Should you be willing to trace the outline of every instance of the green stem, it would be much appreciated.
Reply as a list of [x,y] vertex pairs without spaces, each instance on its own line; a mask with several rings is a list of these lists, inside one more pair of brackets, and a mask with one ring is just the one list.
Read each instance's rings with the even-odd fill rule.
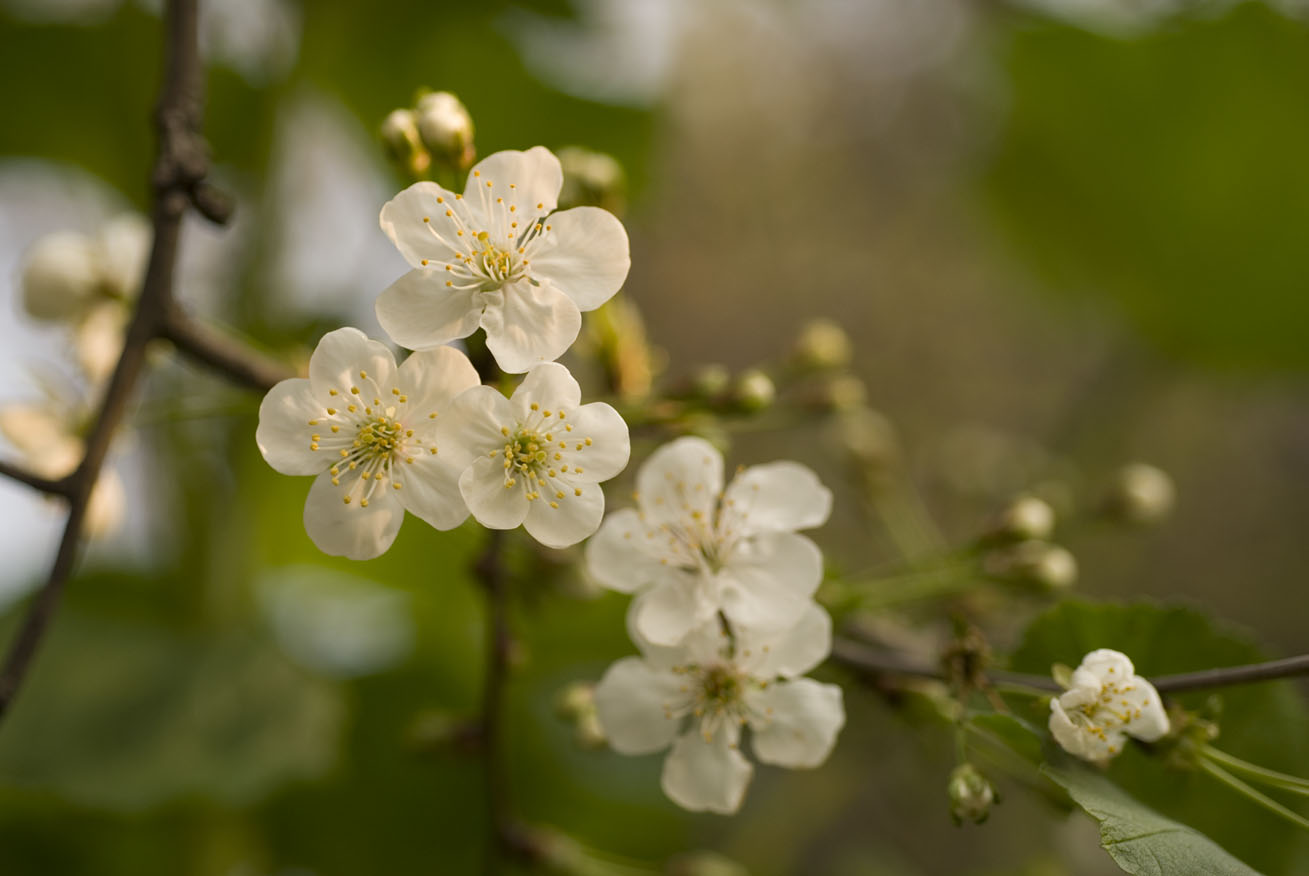
[[1199,762],[1200,768],[1230,788],[1242,794],[1255,803],[1306,831],[1309,831],[1309,820],[1258,791],[1211,760],[1202,758]]
[[1202,750],[1203,754],[1210,759],[1219,763],[1224,767],[1242,775],[1248,779],[1295,794],[1309,797],[1309,780],[1283,773],[1253,764],[1238,758],[1209,745],[1205,745]]

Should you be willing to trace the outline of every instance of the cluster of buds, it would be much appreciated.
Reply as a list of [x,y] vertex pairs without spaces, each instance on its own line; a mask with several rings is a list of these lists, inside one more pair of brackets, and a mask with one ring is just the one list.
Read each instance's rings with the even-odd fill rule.
[[983,574],[990,578],[1046,592],[1066,591],[1076,583],[1078,569],[1075,557],[1065,548],[1048,540],[1053,536],[1056,517],[1053,509],[1045,500],[1032,496],[1019,496],[993,517],[984,530],[981,541],[985,549],[981,561]]
[[471,167],[476,157],[473,121],[467,109],[456,95],[442,91],[420,93],[414,107],[393,110],[381,124],[381,136],[389,156],[407,175],[415,179],[422,179],[444,170],[459,175]]

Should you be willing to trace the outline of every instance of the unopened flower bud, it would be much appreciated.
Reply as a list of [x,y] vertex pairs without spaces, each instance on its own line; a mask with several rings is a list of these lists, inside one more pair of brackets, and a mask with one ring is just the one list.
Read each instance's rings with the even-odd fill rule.
[[51,234],[37,240],[26,255],[21,280],[24,306],[27,312],[36,319],[55,321],[76,321],[96,295],[100,281],[100,265],[93,242],[81,233],[63,231]]
[[993,541],[1019,541],[1048,539],[1053,533],[1055,522],[1055,513],[1049,504],[1042,499],[1031,496],[1021,496],[1013,501],[992,518],[983,533],[984,538]]
[[858,407],[842,413],[838,425],[838,437],[841,447],[850,457],[852,461],[868,472],[883,472],[895,465],[899,457],[899,448],[894,428],[886,417],[878,412],[865,407]]
[[1062,546],[1039,540],[1028,540],[990,551],[982,559],[982,571],[990,577],[1050,592],[1068,590],[1077,580],[1077,564],[1074,555]]
[[426,172],[432,159],[421,141],[415,114],[409,109],[395,109],[387,116],[380,128],[381,139],[390,158],[408,173],[415,176]]
[[821,395],[824,409],[835,411],[843,411],[857,409],[863,406],[867,399],[867,388],[861,379],[851,374],[842,374],[833,377],[825,382],[822,388]]
[[578,206],[596,206],[620,215],[625,208],[627,181],[623,167],[613,156],[579,147],[569,146],[559,150],[557,154],[563,169],[563,186],[559,198],[559,209],[566,209]]
[[704,400],[712,401],[722,397],[728,390],[731,383],[731,373],[726,367],[718,364],[709,364],[700,367],[692,375],[690,379],[690,392],[694,397]]
[[816,319],[805,325],[797,338],[793,352],[793,360],[801,368],[816,370],[828,370],[843,367],[852,360],[852,344],[844,329],[834,321],[827,319]]
[[1147,524],[1159,522],[1170,514],[1174,506],[1176,493],[1173,480],[1166,472],[1154,466],[1142,463],[1134,463],[1122,467],[1116,474],[1105,499],[1104,506],[1106,513],[1115,518],[1131,524]]
[[595,709],[594,700],[594,685],[587,682],[575,682],[568,685],[560,691],[555,700],[555,713],[562,720],[573,721]]
[[992,806],[997,800],[993,785],[970,763],[964,763],[957,767],[950,776],[947,787],[950,803],[950,813],[957,826],[962,824],[965,820],[978,824],[985,821],[990,813]]
[[733,392],[733,397],[739,407],[747,411],[759,411],[771,406],[776,396],[776,389],[771,377],[757,369],[749,369],[738,376]]
[[456,96],[448,92],[441,91],[425,94],[419,99],[415,111],[415,118],[421,140],[436,161],[460,170],[470,167],[475,157],[473,121],[466,108]]

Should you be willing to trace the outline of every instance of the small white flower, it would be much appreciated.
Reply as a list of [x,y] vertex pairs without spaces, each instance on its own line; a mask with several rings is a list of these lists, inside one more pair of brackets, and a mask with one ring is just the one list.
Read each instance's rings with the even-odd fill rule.
[[631,451],[626,422],[606,403],[580,404],[580,387],[566,368],[556,362],[534,366],[509,399],[490,387],[475,387],[460,395],[440,423],[438,435],[445,453],[464,470],[458,485],[473,517],[491,529],[513,529],[521,524],[541,543],[555,548],[573,545],[595,532],[604,513],[604,497],[599,483],[618,475],[626,465]]
[[750,749],[759,761],[792,768],[814,768],[826,759],[845,720],[841,688],[800,677],[821,662],[830,650],[831,622],[825,611],[809,602],[790,631],[769,638],[739,630],[733,638],[726,635],[716,619],[696,629],[675,649],[645,643],[637,631],[632,634],[644,656],[626,658],[612,665],[594,691],[598,718],[613,749],[624,754],[648,754],[672,746],[663,767],[662,788],[673,801],[686,809],[730,814],[738,809],[754,768],[738,749],[743,728],[750,727]]
[[256,441],[266,461],[281,474],[317,476],[306,501],[303,521],[310,538],[325,553],[363,560],[378,556],[391,547],[407,510],[439,530],[449,530],[468,517],[458,489],[459,470],[437,451],[436,424],[457,394],[479,383],[475,370],[462,352],[446,347],[413,354],[398,369],[390,350],[354,328],[341,328],[324,336],[309,361],[309,377],[284,380],[271,390],[261,404]]
[[723,457],[710,443],[698,438],[684,437],[667,444],[652,454],[638,473],[638,509],[612,513],[587,547],[588,570],[601,584],[623,593],[640,592],[631,607],[634,625],[644,638],[663,645],[675,645],[689,632],[722,611],[734,627],[777,632],[791,625],[816,591],[822,576],[822,555],[814,543],[794,530],[820,526],[830,515],[832,496],[811,470],[795,462],[782,461],[746,468],[723,490]]
[[628,239],[622,224],[611,214],[596,207],[579,207],[553,214],[563,181],[559,160],[543,146],[528,150],[496,152],[472,168],[464,195],[456,195],[431,182],[414,183],[382,208],[379,223],[413,269],[381,294],[376,305],[380,323],[396,343],[411,349],[427,349],[470,335],[480,326],[486,331],[487,345],[504,371],[517,373],[561,355],[577,337],[581,322],[580,312],[594,310],[610,298],[624,282],[630,265]]
[[1051,701],[1050,729],[1057,742],[1070,753],[1082,759],[1095,762],[1107,761],[1122,751],[1127,735],[1148,742],[1156,741],[1169,731],[1169,721],[1158,692],[1146,679],[1134,674],[1133,664],[1127,656],[1115,650],[1099,649],[1086,655],[1079,667],[1073,673],[1069,690]]

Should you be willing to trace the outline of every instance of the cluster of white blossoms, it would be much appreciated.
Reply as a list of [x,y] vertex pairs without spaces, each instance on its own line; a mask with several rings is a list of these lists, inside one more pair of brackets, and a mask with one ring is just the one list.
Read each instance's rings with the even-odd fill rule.
[[[284,474],[317,476],[305,504],[305,529],[325,553],[363,560],[378,556],[392,545],[407,510],[440,531],[452,529],[471,515],[489,529],[512,529],[521,525],[544,545],[566,548],[594,533],[605,511],[600,483],[622,472],[631,451],[626,423],[607,403],[581,404],[581,389],[565,367],[553,361],[577,338],[581,310],[599,307],[620,288],[629,267],[627,235],[616,217],[596,208],[577,208],[552,215],[563,180],[559,162],[547,149],[495,153],[472,168],[465,198],[426,181],[409,187],[381,209],[380,225],[414,268],[378,298],[378,319],[394,341],[415,351],[398,368],[389,348],[350,327],[326,334],[311,358],[308,377],[283,381],[264,398],[256,440],[268,464]],[[447,345],[482,326],[489,350],[506,373],[529,372],[510,398],[483,384],[465,354]]]
[[812,600],[822,575],[822,555],[810,540],[794,531],[822,525],[831,511],[831,494],[808,468],[788,461],[743,469],[724,490],[723,457],[705,440],[689,437],[676,440],[654,452],[638,474],[637,509],[612,513],[587,548],[588,570],[605,587],[636,595],[629,612],[629,630],[643,657],[623,659],[610,668],[594,692],[598,718],[614,750],[629,754],[649,753],[671,746],[661,777],[665,794],[684,808],[732,814],[740,805],[753,768],[739,750],[743,729],[750,728],[750,749],[759,761],[792,768],[815,767],[827,758],[845,718],[840,687],[800,677],[823,661],[831,649],[831,618]]
[[1146,679],[1136,674],[1131,660],[1123,653],[1108,649],[1099,649],[1086,655],[1079,666],[1072,674],[1068,689],[1050,702],[1049,729],[1060,746],[1076,757],[1093,762],[1106,762],[1122,751],[1128,736],[1147,742],[1157,741],[1170,731],[1169,719],[1158,692]]
[[[376,315],[393,342],[415,351],[398,366],[388,347],[349,327],[325,335],[310,360],[308,377],[283,381],[265,397],[256,440],[267,462],[281,473],[316,477],[305,505],[305,530],[323,552],[358,559],[375,558],[391,546],[407,510],[440,531],[459,526],[469,515],[490,529],[523,528],[544,546],[567,547],[598,533],[586,552],[591,574],[611,589],[635,594],[628,626],[643,656],[617,662],[595,691],[596,712],[615,750],[639,754],[669,747],[662,784],[672,800],[689,809],[733,812],[739,807],[753,768],[739,750],[744,730],[757,760],[789,767],[813,767],[825,760],[845,719],[840,688],[801,677],[831,652],[831,618],[812,600],[823,573],[819,548],[795,531],[820,526],[831,512],[831,494],[805,466],[783,461],[743,470],[724,490],[722,455],[701,438],[681,438],[656,451],[638,473],[639,509],[612,513],[604,525],[605,501],[600,484],[624,470],[630,454],[628,427],[618,413],[605,403],[582,404],[580,387],[565,367],[553,361],[577,339],[582,312],[598,308],[620,288],[630,267],[626,233],[615,216],[592,206],[555,212],[563,177],[559,162],[548,150],[495,153],[472,168],[462,196],[425,181],[409,187],[381,209],[381,226],[413,268],[379,296]],[[500,370],[526,375],[509,397],[482,383],[467,356],[448,345],[481,329]]]

